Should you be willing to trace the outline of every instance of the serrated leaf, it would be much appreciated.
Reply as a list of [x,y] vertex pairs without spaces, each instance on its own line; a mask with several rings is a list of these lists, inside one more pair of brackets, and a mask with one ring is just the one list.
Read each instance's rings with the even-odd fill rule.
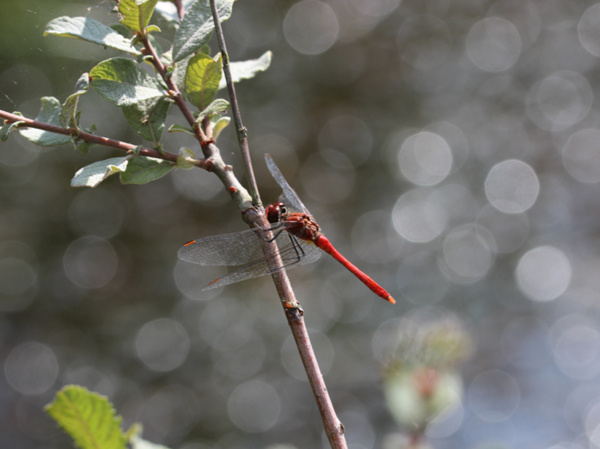
[[89,73],[85,73],[81,75],[76,84],[76,92],[70,95],[64,102],[59,116],[61,125],[66,128],[76,127],[78,126],[77,113],[77,106],[79,98],[82,94],[86,93],[89,87]]
[[[180,61],[189,55],[197,52],[209,40],[214,29],[214,24],[209,2],[206,0],[196,0],[188,9],[178,29],[175,34],[173,45],[173,61]],[[228,19],[231,15],[233,4],[233,0],[216,0],[216,6],[220,21],[222,22]]]
[[133,54],[141,53],[131,45],[131,39],[126,38],[112,28],[92,19],[84,17],[69,17],[63,16],[52,20],[47,24],[43,36],[50,35],[80,39],[114,49]]
[[71,437],[81,449],[126,449],[126,440],[121,428],[122,417],[117,416],[113,407],[106,397],[93,393],[82,387],[76,386],[68,386],[58,392],[53,402],[44,408],[47,412]]
[[130,59],[124,58],[111,58],[100,63],[91,70],[90,75],[92,79],[91,84],[100,94],[120,107],[132,105],[139,102],[165,96],[166,91],[157,79],[142,71],[136,62]]
[[130,106],[126,106],[122,108],[123,113],[132,129],[143,138],[156,144],[159,143],[165,128],[165,122],[169,108],[172,102],[167,98],[164,97],[156,99],[152,99],[141,101]]
[[108,177],[116,173],[123,172],[125,171],[131,162],[130,157],[121,157],[117,158],[112,158],[101,161],[95,162],[82,168],[77,171],[71,181],[71,187],[95,187]]
[[198,116],[197,121],[202,119],[204,117],[219,114],[224,112],[230,108],[230,103],[224,99],[218,98],[211,102]]
[[212,118],[217,120],[211,120],[212,127],[213,131],[213,140],[217,140],[220,134],[225,127],[230,123],[231,119],[228,117],[222,117],[218,118],[218,120],[216,117]]
[[139,156],[130,161],[125,172],[121,173],[120,177],[122,184],[144,184],[160,178],[165,175],[175,167],[173,163],[161,159]]
[[[272,56],[272,52],[267,51],[257,59],[230,63],[230,69],[232,77],[232,81],[235,83],[245,79],[251,79],[258,73],[267,70],[271,64]],[[219,89],[226,88],[226,81],[223,77],[220,82]]]
[[120,0],[119,5],[119,12],[122,16],[120,22],[135,32],[145,30],[150,20],[158,0]]
[[191,58],[187,68],[185,82],[185,90],[191,103],[202,110],[210,104],[216,95],[221,77],[222,71],[222,61],[219,54],[217,61],[213,60],[208,54],[200,53]]
[[[69,143],[70,141],[70,136],[66,135],[58,134],[34,128],[18,128],[21,135],[37,145],[44,146],[54,146]],[[59,100],[54,97],[41,97],[41,103],[42,103],[40,112],[35,120],[45,123],[57,126],[61,126],[60,120],[61,104]]]

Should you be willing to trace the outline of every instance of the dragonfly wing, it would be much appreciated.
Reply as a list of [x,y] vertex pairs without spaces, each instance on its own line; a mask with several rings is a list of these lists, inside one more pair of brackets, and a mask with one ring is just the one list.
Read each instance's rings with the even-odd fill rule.
[[296,210],[310,215],[310,213],[291,186],[288,183],[274,161],[269,154],[265,154],[265,158],[267,166],[272,176],[280,186],[283,192],[282,197],[284,203]]
[[230,266],[241,265],[263,257],[261,242],[260,230],[256,229],[251,229],[242,232],[212,236],[198,239],[187,243],[178,251],[178,256],[181,260],[202,265],[217,266]]
[[[311,242],[296,239],[286,232],[280,232],[276,237],[276,241],[280,250],[280,254],[284,267],[287,270],[309,263],[316,261],[321,255],[322,251]],[[215,280],[202,289],[205,290],[216,288],[261,276],[272,274],[274,271],[269,268],[268,264],[261,251],[262,256],[244,266],[230,272],[222,277]]]

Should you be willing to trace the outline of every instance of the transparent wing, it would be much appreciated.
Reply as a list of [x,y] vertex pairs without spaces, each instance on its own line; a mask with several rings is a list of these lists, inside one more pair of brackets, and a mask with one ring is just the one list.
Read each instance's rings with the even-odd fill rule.
[[311,216],[312,216],[306,207],[302,202],[298,196],[285,179],[283,175],[269,154],[265,154],[265,158],[267,166],[272,176],[280,186],[283,192],[282,197],[284,203],[288,206],[300,212],[304,212]]
[[[227,266],[243,266],[208,284],[204,289],[214,288],[273,273],[269,268],[260,243],[260,230],[253,229],[241,232],[207,237],[192,241],[181,247],[177,255],[181,260],[202,265]],[[321,256],[321,250],[311,242],[298,240],[285,231],[281,229],[276,231],[276,242],[279,247],[284,266],[288,269],[316,261]]]
[[260,242],[260,230],[256,229],[249,229],[249,230],[236,233],[218,235],[201,238],[187,243],[179,249],[178,254],[179,259],[196,264],[214,266],[220,266],[224,265],[229,266],[241,265],[264,256]]
[[[311,242],[295,239],[286,232],[282,232],[280,237],[278,237],[278,244],[280,248],[280,253],[284,266],[287,270],[316,261],[321,255],[322,251]],[[270,270],[267,262],[264,256],[251,262],[246,265],[228,273],[224,276],[213,281],[202,289],[207,290],[224,286],[246,280],[267,275],[275,272]],[[288,244],[282,248],[280,240],[284,240],[288,239]]]

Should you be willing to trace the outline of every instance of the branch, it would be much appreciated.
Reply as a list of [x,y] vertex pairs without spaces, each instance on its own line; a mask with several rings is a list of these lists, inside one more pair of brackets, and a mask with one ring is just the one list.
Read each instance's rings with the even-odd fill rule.
[[[53,133],[76,137],[84,141],[118,149],[130,153],[136,152],[141,155],[166,160],[173,162],[177,162],[177,155],[166,152],[160,152],[157,150],[137,146],[126,142],[120,141],[105,137],[96,135],[76,129],[69,129],[38,121],[4,111],[0,109],[0,118],[4,119],[6,124],[20,122],[24,123],[18,127],[27,127],[39,129]],[[202,168],[209,169],[204,161],[199,161],[197,165]]]
[[[344,427],[338,418],[329,395],[304,322],[303,312],[295,297],[292,287],[282,262],[277,245],[274,241],[262,241],[263,249],[270,267],[273,271],[272,277],[281,301],[304,367],[317,403],[331,447],[335,449],[347,449],[344,433]],[[252,166],[247,138],[247,129],[243,126],[234,86],[229,67],[229,60],[221,25],[215,4],[215,0],[210,0],[217,38],[223,59],[223,68],[231,101],[234,120],[254,204],[258,206],[257,216],[252,221],[263,229],[269,229],[271,225],[264,214]]]

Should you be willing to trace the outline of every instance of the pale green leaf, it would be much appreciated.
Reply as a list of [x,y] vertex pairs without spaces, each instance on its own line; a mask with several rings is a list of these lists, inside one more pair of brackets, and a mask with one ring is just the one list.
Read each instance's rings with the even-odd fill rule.
[[[209,40],[214,29],[214,24],[209,2],[206,0],[196,0],[188,9],[175,35],[173,46],[173,61],[180,61],[189,55],[197,52]],[[216,0],[217,11],[221,22],[227,20],[231,15],[233,4],[233,0]]]
[[76,386],[68,386],[58,392],[53,402],[44,408],[47,412],[71,437],[80,449],[126,449],[126,440],[121,428],[121,417],[117,416],[111,404],[106,397],[93,393],[82,387]]
[[192,136],[196,136],[195,135],[194,131],[190,128],[178,124],[174,124],[169,127],[168,132],[171,133],[180,132],[188,134]]
[[130,440],[131,449],[169,449],[168,447],[163,445],[150,442],[144,439],[137,435],[134,435]]
[[215,115],[224,112],[230,108],[230,103],[224,99],[218,98],[211,102],[198,116],[198,120],[202,120],[203,117]]
[[162,159],[140,156],[138,156],[130,161],[125,172],[121,173],[120,177],[122,184],[144,184],[160,178],[165,175],[175,167],[173,163]]
[[125,25],[133,31],[143,31],[147,27],[158,0],[120,0],[119,5],[119,12],[122,16],[121,23]]
[[78,101],[80,96],[87,92],[89,85],[89,73],[83,73],[76,83],[76,92],[70,95],[64,102],[59,116],[61,125],[66,128],[77,127],[78,125],[76,117]]
[[215,118],[214,123],[211,119],[211,121],[213,132],[213,140],[217,140],[220,134],[223,130],[230,122],[231,121],[230,117],[226,117]]
[[[232,81],[235,83],[245,79],[251,79],[259,72],[267,70],[271,63],[272,57],[272,52],[267,51],[257,59],[230,63],[230,69],[232,77]],[[220,82],[219,89],[226,88],[226,81],[223,77]]]
[[165,96],[166,92],[158,80],[140,69],[137,63],[131,59],[123,58],[111,58],[100,63],[91,70],[90,75],[92,80],[91,85],[103,96],[119,107],[132,105],[138,102]]
[[184,147],[179,149],[179,154],[177,158],[177,167],[184,169],[190,169],[194,167],[198,162],[198,160],[195,154],[191,149]]
[[46,26],[44,35],[52,35],[79,39],[94,43],[121,51],[133,54],[139,54],[139,51],[131,45],[131,39],[126,38],[110,27],[90,18],[82,17],[69,17],[63,16],[52,20]]
[[220,55],[216,61],[208,55],[203,53],[199,53],[192,58],[189,63],[187,68],[185,82],[185,90],[191,103],[202,110],[210,104],[217,93],[222,71],[222,62]]
[[0,141],[5,141],[7,140],[10,133],[11,132],[16,129],[24,123],[23,121],[16,121],[18,122],[8,123],[0,127]]
[[[42,146],[52,146],[69,143],[71,140],[71,136],[49,132],[34,128],[19,128],[20,134],[32,142]],[[40,112],[36,118],[37,121],[57,126],[61,126],[60,120],[61,104],[59,100],[54,97],[42,97],[41,100],[42,105]]]
[[75,174],[71,181],[71,187],[95,187],[108,177],[116,173],[125,171],[131,162],[130,157],[126,157],[112,158],[96,162],[79,169]]

